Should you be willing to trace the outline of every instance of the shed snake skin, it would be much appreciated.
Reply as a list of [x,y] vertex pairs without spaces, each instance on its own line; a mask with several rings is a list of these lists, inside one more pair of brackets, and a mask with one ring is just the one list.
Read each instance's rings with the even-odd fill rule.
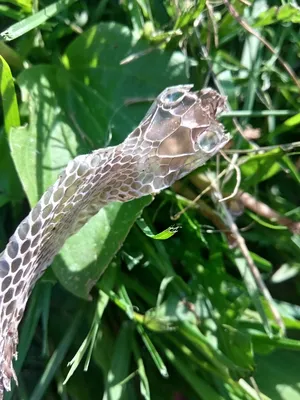
[[0,399],[3,399],[4,390],[9,391],[11,387],[11,377],[17,382],[12,360],[17,358],[18,326],[22,318],[27,301],[36,282],[50,264],[63,245],[67,238],[75,233],[94,215],[105,205],[114,201],[126,202],[150,194],[154,194],[171,185],[176,181],[203,164],[220,150],[229,141],[229,136],[225,132],[223,125],[216,120],[216,116],[225,109],[226,98],[212,89],[204,89],[197,92],[191,91],[193,85],[180,85],[167,88],[158,96],[137,128],[119,145],[98,150],[86,155],[80,155],[70,161],[55,183],[45,193],[26,218],[21,222],[5,249],[0,256]]

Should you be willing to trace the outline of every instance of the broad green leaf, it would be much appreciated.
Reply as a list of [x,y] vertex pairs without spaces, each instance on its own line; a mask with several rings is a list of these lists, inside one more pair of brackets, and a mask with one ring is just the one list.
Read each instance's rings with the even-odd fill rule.
[[56,275],[62,284],[64,286],[73,293],[84,298],[88,298],[90,291],[109,264],[115,254],[121,247],[133,223],[140,215],[142,209],[151,202],[150,196],[124,204],[118,203],[114,203],[104,208],[94,217],[76,234],[67,240],[63,248],[60,253],[56,258],[54,264],[54,270]]
[[16,127],[20,125],[19,113],[16,95],[15,91],[13,78],[8,64],[2,56],[0,56],[0,91],[2,102],[3,111],[4,119],[4,124],[7,136],[8,135],[12,127]]
[[260,389],[273,400],[299,400],[300,384],[299,370],[300,356],[300,352],[284,351],[281,350],[264,357],[260,356],[257,357],[257,366],[255,375],[255,379]]
[[0,205],[3,205],[10,200],[19,201],[23,196],[22,188],[10,155],[7,139],[10,137],[11,128],[20,126],[20,120],[18,107],[14,84],[13,78],[9,66],[3,57],[0,55],[0,92],[4,121],[4,128],[7,136],[0,132],[0,152],[1,156],[0,161]]
[[279,21],[296,23],[300,24],[300,11],[298,6],[291,4],[286,4],[278,8],[278,10],[277,17]]
[[280,149],[276,149],[265,153],[252,156],[247,158],[246,161],[241,164],[240,168],[242,176],[242,184],[243,188],[247,188],[255,186],[258,183],[268,179],[278,173],[281,169],[280,165],[275,162],[279,160],[283,157],[283,153]]
[[[101,103],[98,108],[106,105],[114,111],[109,113],[107,125],[101,128],[112,133],[112,144],[120,143],[137,125],[144,116],[150,106],[149,99],[154,99],[165,87],[186,82],[185,71],[185,58],[183,54],[178,52],[171,53],[167,51],[163,52],[158,49],[150,51],[147,42],[141,38],[138,42],[127,27],[114,23],[102,23],[85,32],[79,37],[73,41],[66,51],[63,61],[65,65],[70,71],[77,85],[82,85],[88,83],[89,90],[93,92],[94,98],[89,101]],[[80,121],[80,127],[85,132],[84,121]],[[121,63],[129,57],[133,57],[131,62]],[[87,92],[83,101],[88,103],[89,97]],[[107,117],[106,108],[101,112]],[[78,107],[73,113],[77,116]]]
[[31,206],[34,206],[45,191],[56,180],[68,161],[77,155],[76,151],[79,145],[80,140],[67,124],[67,121],[57,103],[56,97],[57,93],[57,82],[56,78],[59,72],[55,67],[41,66],[24,71],[19,77],[18,82],[22,91],[23,98],[28,98],[30,106],[29,124],[28,127],[22,127],[12,130],[10,137],[10,145],[13,159],[23,186],[29,200]]
[[300,12],[299,8],[292,4],[286,4],[278,8],[275,6],[270,8],[266,11],[262,12],[258,17],[257,22],[253,25],[256,27],[261,27],[279,22],[283,22],[287,23],[289,22],[296,23],[300,24]]

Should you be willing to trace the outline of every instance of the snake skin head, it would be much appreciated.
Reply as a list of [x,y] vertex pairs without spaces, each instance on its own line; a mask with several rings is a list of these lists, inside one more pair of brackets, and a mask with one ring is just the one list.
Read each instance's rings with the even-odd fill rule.
[[180,85],[167,88],[159,95],[138,127],[127,139],[128,143],[138,137],[136,144],[143,155],[137,168],[142,172],[140,178],[143,193],[155,193],[169,186],[176,180],[184,176],[203,164],[220,150],[229,141],[229,136],[225,131],[223,125],[216,120],[217,115],[225,109],[226,98],[214,90],[209,88],[194,92],[190,91],[194,85]]
[[168,88],[160,94],[138,127],[120,145],[96,150],[90,154],[78,156],[71,160],[54,184],[45,193],[29,214],[20,224],[5,249],[0,255],[0,400],[2,400],[4,390],[10,390],[11,378],[17,379],[13,366],[13,359],[17,357],[18,325],[22,318],[30,294],[36,282],[50,264],[68,237],[76,232],[105,205],[113,201],[127,201],[160,191],[204,163],[221,149],[229,139],[222,125],[216,119],[217,114],[223,110],[226,98],[211,89],[205,89],[198,92],[191,92],[192,85],[182,85]]

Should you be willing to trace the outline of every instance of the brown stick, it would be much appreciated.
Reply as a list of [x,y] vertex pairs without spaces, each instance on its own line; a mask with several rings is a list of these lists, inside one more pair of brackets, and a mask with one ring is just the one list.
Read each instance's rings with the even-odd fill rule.
[[223,221],[219,214],[209,206],[203,200],[199,199],[195,202],[193,200],[195,199],[196,195],[193,190],[184,185],[179,181],[173,185],[174,190],[186,199],[191,200],[188,205],[192,208],[198,210],[201,214],[212,222],[220,232],[224,233],[227,237],[227,239],[231,247],[235,247],[236,243],[230,231],[227,226]]
[[230,230],[231,230],[232,234],[235,239],[240,250],[245,259],[251,273],[256,282],[256,283],[262,294],[265,297],[276,322],[280,328],[283,333],[286,330],[282,319],[278,310],[275,305],[272,297],[267,287],[262,279],[259,271],[252,258],[245,241],[239,232],[239,230],[232,217],[224,202],[220,202],[222,199],[222,195],[219,190],[215,186],[214,195],[219,202],[219,206],[220,206],[224,214],[227,223]]
[[287,217],[281,215],[270,207],[264,203],[258,200],[253,196],[249,193],[240,191],[238,195],[240,200],[245,207],[251,210],[257,214],[265,218],[287,227],[292,233],[300,234],[300,222],[294,221]]

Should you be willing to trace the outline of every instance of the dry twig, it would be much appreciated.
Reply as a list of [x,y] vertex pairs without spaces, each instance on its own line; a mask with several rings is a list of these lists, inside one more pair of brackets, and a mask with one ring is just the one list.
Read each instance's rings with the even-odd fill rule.
[[[227,226],[223,221],[219,214],[202,200],[199,199],[195,202],[196,195],[195,195],[194,191],[189,188],[181,182],[177,181],[173,186],[173,187],[178,194],[184,197],[181,198],[187,203],[188,201],[188,206],[199,211],[202,215],[208,219],[215,225],[218,230],[226,235],[231,247],[235,247],[235,241],[230,231]],[[182,215],[182,211],[173,216],[172,219],[179,219],[178,215]]]
[[285,331],[285,327],[281,317],[273,301],[273,299],[269,291],[261,277],[258,269],[255,264],[247,247],[246,243],[244,239],[239,232],[239,230],[232,217],[225,203],[221,202],[222,198],[222,195],[219,190],[215,185],[214,187],[214,195],[219,202],[221,208],[226,220],[228,227],[231,231],[233,236],[234,237],[239,248],[245,259],[251,273],[256,282],[256,283],[262,294],[264,296],[268,303],[275,320],[283,333]]
[[291,219],[281,215],[264,203],[258,200],[250,194],[246,192],[239,192],[239,198],[243,205],[257,214],[265,218],[287,227],[291,232],[296,234],[300,234],[300,222],[293,221]]

